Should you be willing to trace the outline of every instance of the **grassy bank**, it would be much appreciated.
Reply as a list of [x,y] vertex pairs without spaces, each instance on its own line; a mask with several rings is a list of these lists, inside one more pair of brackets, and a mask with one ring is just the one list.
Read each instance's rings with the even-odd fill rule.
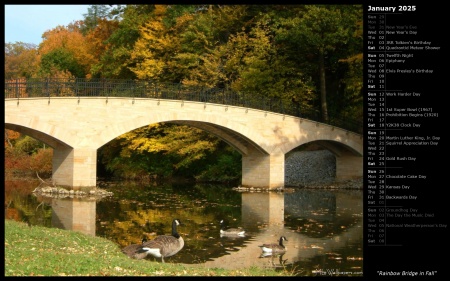
[[36,226],[31,227],[24,223],[9,220],[5,220],[5,276],[290,276],[289,271],[279,272],[268,269],[252,268],[240,270],[211,269],[181,264],[155,262],[147,260],[132,260],[122,253],[117,245],[107,239],[89,236],[81,233],[61,229]]

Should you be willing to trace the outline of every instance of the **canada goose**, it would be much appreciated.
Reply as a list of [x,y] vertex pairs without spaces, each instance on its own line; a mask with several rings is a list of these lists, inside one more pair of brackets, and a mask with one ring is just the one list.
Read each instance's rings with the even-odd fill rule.
[[180,219],[174,219],[172,222],[172,235],[160,235],[152,240],[143,243],[140,249],[148,254],[158,258],[161,257],[162,262],[165,263],[164,258],[172,256],[179,252],[184,246],[184,241],[182,237],[178,234],[177,229],[177,225],[182,225]]
[[226,228],[225,225],[224,220],[222,220],[220,221],[221,227],[220,232],[220,236],[237,236],[244,237],[245,235],[245,230],[244,230],[241,228]]
[[257,246],[261,248],[263,252],[268,253],[276,254],[277,253],[282,253],[286,251],[288,249],[283,245],[283,241],[288,241],[286,237],[285,236],[281,236],[279,239],[279,243],[267,243]]
[[148,254],[147,252],[142,250],[142,246],[146,241],[147,243],[147,239],[144,237],[142,240],[141,244],[132,244],[122,248],[122,252],[128,255],[129,257],[137,259],[141,259],[145,258]]

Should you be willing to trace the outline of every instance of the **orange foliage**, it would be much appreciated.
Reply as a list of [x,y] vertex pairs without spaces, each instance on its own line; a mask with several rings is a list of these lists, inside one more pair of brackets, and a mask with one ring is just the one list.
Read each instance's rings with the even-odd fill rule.
[[12,148],[8,147],[5,151],[5,158],[4,162],[5,166],[5,172],[6,174],[11,173],[13,173],[18,170],[26,170],[28,169],[27,160],[27,155],[24,153],[19,153]]
[[31,156],[25,153],[18,153],[12,149],[8,148],[9,149],[5,149],[5,178],[9,175],[24,175],[35,176],[36,172],[42,177],[46,177],[51,176],[52,172],[52,165],[53,149],[48,148],[46,149],[41,149],[36,153]]
[[12,130],[6,129],[5,130],[5,147],[11,147],[11,142],[17,140],[21,135],[20,133]]
[[89,42],[82,34],[79,29],[76,25],[71,25],[69,29],[63,26],[57,26],[56,28],[46,31],[43,35],[43,40],[39,47],[39,51],[41,56],[51,52],[51,51],[62,48],[72,53],[77,62],[84,67],[87,73],[89,73],[90,67],[98,61],[98,57],[95,57],[92,51],[91,52],[92,47]]
[[89,43],[91,47],[92,55],[96,58],[100,58],[103,53],[109,48],[109,44],[104,43],[113,33],[115,31],[119,28],[119,22],[115,21],[111,21],[102,18],[97,20],[97,26],[86,35],[86,39]]
[[19,213],[17,209],[7,208],[6,207],[5,214],[5,219],[11,220],[20,221],[20,217]]
[[34,171],[43,176],[48,176],[52,174],[52,165],[53,149],[50,149],[46,148],[48,149],[39,149],[38,152],[32,155],[31,158],[30,168]]
[[17,53],[5,53],[5,78],[31,77],[35,76],[39,67],[39,58],[37,48],[27,49],[24,48],[23,50]]
[[12,181],[8,180],[5,180],[4,189],[5,198],[4,202],[5,206],[5,219],[12,219],[20,222],[22,218],[21,213],[17,208],[14,208],[14,204],[10,204],[13,202],[18,200],[16,199],[22,197],[29,195],[38,185],[40,181],[34,180],[16,180]]

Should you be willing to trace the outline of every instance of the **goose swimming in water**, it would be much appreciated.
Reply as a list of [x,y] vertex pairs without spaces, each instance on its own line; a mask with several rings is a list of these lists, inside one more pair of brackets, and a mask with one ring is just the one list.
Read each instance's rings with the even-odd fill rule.
[[225,225],[224,220],[221,220],[220,223],[221,227],[220,232],[220,236],[235,236],[244,237],[245,235],[245,230],[241,228],[226,228]]

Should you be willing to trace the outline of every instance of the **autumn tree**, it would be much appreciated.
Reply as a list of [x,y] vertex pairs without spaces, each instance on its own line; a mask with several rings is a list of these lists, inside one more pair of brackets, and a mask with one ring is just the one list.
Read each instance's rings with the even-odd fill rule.
[[91,46],[84,36],[81,33],[79,28],[80,23],[75,22],[66,27],[62,26],[58,26],[52,30],[46,31],[43,35],[43,40],[38,48],[41,55],[41,67],[40,71],[42,76],[53,77],[55,76],[55,70],[62,71],[67,71],[75,77],[86,77],[90,72],[90,68],[97,60],[92,53]]
[[[186,6],[178,6],[174,7],[167,5],[155,5],[155,9],[152,16],[140,29],[140,38],[136,41],[130,60],[135,66],[130,68],[136,75],[140,79],[148,79],[166,82],[179,82],[182,80],[184,71],[188,66],[184,63],[184,57],[182,53],[180,34],[194,17],[189,12],[194,7]],[[182,9],[176,15],[175,20],[171,17],[169,12],[174,9]]]
[[106,59],[108,53],[111,48],[111,43],[107,42],[111,36],[119,27],[119,22],[116,20],[109,20],[102,18],[97,20],[97,25],[85,35],[86,40],[90,46],[91,53],[95,58],[99,59],[91,65],[90,76],[95,77],[103,77],[102,70],[105,68],[104,63]]
[[219,5],[206,5],[195,7],[195,16],[188,26],[184,29],[180,35],[182,44],[181,51],[178,55],[179,61],[184,64],[185,73],[182,80],[182,84],[200,86],[209,88],[218,87],[224,88],[229,87],[233,77],[228,77],[225,68],[227,57],[227,53],[229,50],[225,47],[231,35],[241,30],[242,19],[246,17],[247,6]]
[[293,9],[297,14],[282,21],[284,31],[279,33],[279,39],[289,43],[290,58],[300,57],[300,65],[305,65],[303,58],[315,63],[309,65],[312,71],[316,71],[317,80],[320,96],[322,119],[324,122],[328,122],[327,83],[327,72],[331,72],[333,67],[342,57],[337,56],[338,52],[342,54],[342,50],[348,48],[349,43],[353,37],[355,32],[358,28],[358,21],[362,17],[361,6],[321,5],[302,5]]
[[13,43],[5,43],[5,68],[4,73],[5,79],[30,78],[36,76],[39,66],[39,59],[37,50],[37,46],[34,44],[19,42]]
[[273,32],[270,17],[264,16],[258,19],[255,18],[255,24],[246,32],[237,33],[235,36],[231,36],[226,46],[227,50],[224,68],[227,76],[230,80],[231,87],[234,91],[245,93],[248,98],[246,99],[265,101],[267,106],[271,106],[271,100],[276,101],[282,100],[289,105],[294,97],[300,100],[305,108],[309,106],[313,87],[302,69],[291,63],[279,47],[274,40],[275,33]]
[[52,175],[52,160],[53,150],[40,141],[26,135],[22,135],[15,131],[9,130],[5,130],[5,175],[8,176],[21,176],[28,175],[35,176],[37,171],[39,175],[47,177]]
[[151,15],[155,5],[127,5],[124,7],[123,6],[115,7],[109,12],[116,18],[121,18],[118,22],[118,26],[107,40],[103,41],[108,47],[100,58],[100,61],[95,65],[93,73],[98,76],[108,78],[131,79],[135,79],[136,75],[130,70],[131,67],[135,67],[135,62],[130,59],[136,41],[139,37],[139,29]]
[[4,130],[5,148],[13,148],[14,145],[16,141],[21,135],[20,133],[12,130],[6,129]]

